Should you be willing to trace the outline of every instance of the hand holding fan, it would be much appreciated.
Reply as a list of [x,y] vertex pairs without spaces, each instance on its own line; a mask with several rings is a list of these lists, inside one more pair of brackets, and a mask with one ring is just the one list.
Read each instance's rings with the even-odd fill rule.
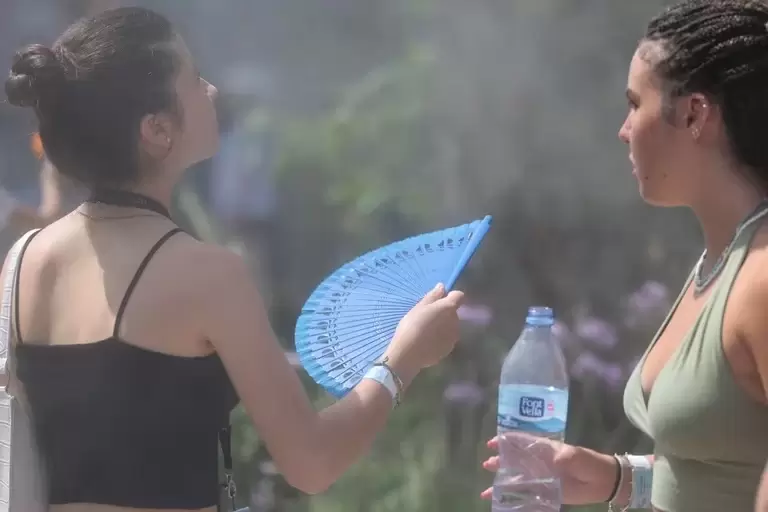
[[312,293],[302,308],[295,330],[295,345],[301,364],[312,378],[336,398],[341,398],[359,383],[367,371],[386,350],[401,319],[438,283],[444,283],[447,292],[451,289],[490,227],[491,217],[487,216],[474,222],[405,239],[367,253],[344,265],[328,276]]

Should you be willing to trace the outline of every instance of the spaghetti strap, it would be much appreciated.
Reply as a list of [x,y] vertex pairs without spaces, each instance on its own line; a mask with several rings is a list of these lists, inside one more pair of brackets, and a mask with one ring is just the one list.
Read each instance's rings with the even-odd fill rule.
[[14,292],[12,302],[12,306],[14,317],[14,329],[17,343],[22,345],[22,339],[20,331],[20,316],[18,304],[19,304],[20,288],[21,263],[25,252],[33,238],[39,234],[43,229],[38,229],[31,233],[21,247],[18,254],[14,279]]
[[127,306],[129,300],[141,276],[152,258],[165,242],[178,233],[184,231],[180,228],[174,228],[168,232],[155,243],[140,264],[127,289],[118,310],[115,320],[113,332],[113,337],[118,337],[121,320]]

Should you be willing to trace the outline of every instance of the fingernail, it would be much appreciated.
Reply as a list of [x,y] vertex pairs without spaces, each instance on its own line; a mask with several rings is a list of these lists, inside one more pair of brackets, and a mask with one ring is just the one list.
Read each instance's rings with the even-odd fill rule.
[[438,283],[433,290],[434,291],[441,291],[443,289],[444,285],[442,283]]

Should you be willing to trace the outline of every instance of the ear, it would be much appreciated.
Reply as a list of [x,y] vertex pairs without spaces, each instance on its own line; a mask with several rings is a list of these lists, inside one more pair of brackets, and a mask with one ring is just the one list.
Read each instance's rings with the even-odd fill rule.
[[174,126],[173,122],[169,115],[162,113],[144,115],[140,123],[139,138],[140,145],[148,155],[156,159],[161,159],[166,157],[170,152],[173,146]]
[[700,93],[694,93],[684,96],[678,99],[677,110],[676,114],[678,125],[682,128],[689,130],[694,139],[698,139],[705,128],[713,114],[713,104],[706,96]]

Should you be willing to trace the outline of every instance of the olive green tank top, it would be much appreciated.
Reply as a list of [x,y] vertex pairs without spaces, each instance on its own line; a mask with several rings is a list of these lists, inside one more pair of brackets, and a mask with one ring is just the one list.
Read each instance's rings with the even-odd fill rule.
[[655,456],[652,495],[653,507],[666,512],[753,512],[756,491],[768,457],[768,407],[753,400],[737,383],[723,351],[721,335],[726,304],[733,284],[748,252],[753,237],[762,222],[755,222],[740,233],[720,275],[698,318],[658,375],[649,396],[642,390],[641,369],[648,353],[664,330],[693,278],[691,274],[675,304],[628,380],[624,395],[625,412],[634,425],[653,439]]

